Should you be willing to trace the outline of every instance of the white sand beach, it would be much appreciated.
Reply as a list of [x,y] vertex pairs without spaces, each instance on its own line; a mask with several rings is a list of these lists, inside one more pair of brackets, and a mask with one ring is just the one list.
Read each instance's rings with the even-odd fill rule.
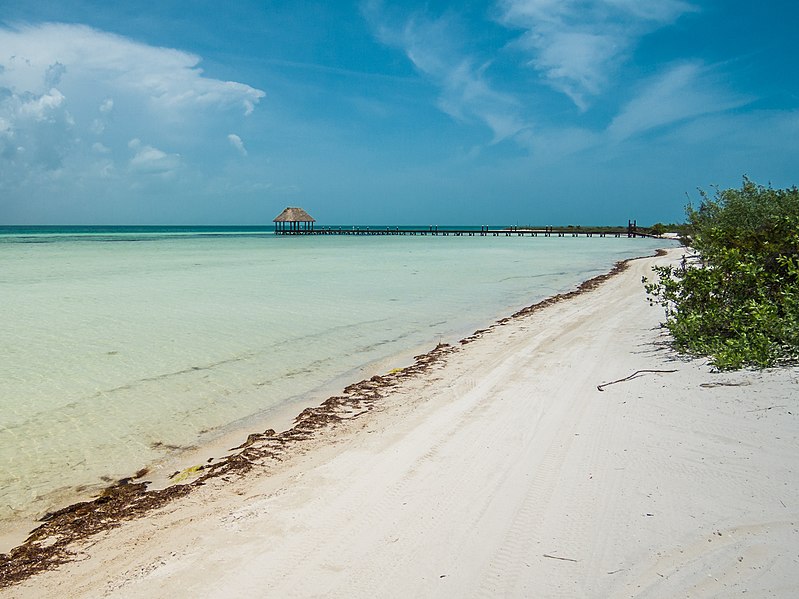
[[[295,444],[277,460],[266,460],[245,475],[220,476],[151,513],[80,542],[75,560],[0,591],[0,597],[172,598],[179,597],[726,597],[789,597],[799,593],[799,368],[714,374],[704,360],[682,360],[663,344],[661,307],[648,305],[641,281],[655,263],[679,260],[683,250],[671,250],[666,257],[639,259],[595,289],[494,326],[469,343],[454,348],[440,363],[394,387],[369,411],[315,432],[312,439]],[[672,372],[647,372],[599,390],[596,386],[625,378],[641,369]]]

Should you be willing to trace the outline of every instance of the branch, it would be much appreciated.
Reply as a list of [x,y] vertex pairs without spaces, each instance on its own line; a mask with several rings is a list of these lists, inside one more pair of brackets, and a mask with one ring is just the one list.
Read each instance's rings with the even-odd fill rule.
[[664,370],[645,369],[636,371],[632,374],[624,378],[606,383],[601,384],[597,386],[597,390],[601,392],[604,391],[604,387],[614,384],[627,381],[632,379],[643,373],[671,373],[678,372],[678,370]]
[[564,561],[574,562],[578,562],[578,560],[570,558],[557,556],[548,554],[543,554],[543,557],[553,559]]

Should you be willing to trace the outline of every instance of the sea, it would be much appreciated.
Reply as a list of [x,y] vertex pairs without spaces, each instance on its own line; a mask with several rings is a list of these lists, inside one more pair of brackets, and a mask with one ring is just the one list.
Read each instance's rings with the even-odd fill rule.
[[500,318],[607,271],[619,260],[650,254],[668,242],[643,238],[460,236],[276,236],[269,227],[0,227],[0,525],[34,518],[78,500],[142,468],[168,468],[186,452],[212,446],[221,438],[240,438],[272,424],[287,427],[286,415],[318,403],[350,382],[412,363],[414,354],[426,352],[440,342],[453,343]]

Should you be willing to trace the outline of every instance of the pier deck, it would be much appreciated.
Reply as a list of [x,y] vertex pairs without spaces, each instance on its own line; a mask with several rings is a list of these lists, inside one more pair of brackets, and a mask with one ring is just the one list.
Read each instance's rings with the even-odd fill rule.
[[651,237],[650,234],[638,230],[636,220],[629,220],[626,227],[607,227],[557,226],[547,225],[542,228],[529,226],[520,227],[516,225],[496,228],[486,225],[463,228],[433,225],[426,226],[361,226],[357,225],[317,226],[317,221],[303,209],[298,207],[286,207],[274,220],[276,235],[343,235],[366,236],[475,236],[486,237],[490,236],[545,237],[595,237]]
[[345,235],[368,236],[390,236],[394,235],[405,236],[475,236],[484,237],[488,236],[551,237],[650,237],[650,235],[634,229],[630,230],[618,230],[564,229],[545,228],[541,229],[514,228],[494,229],[441,229],[434,227],[427,229],[422,228],[378,227],[320,227],[311,229],[276,231],[278,235]]

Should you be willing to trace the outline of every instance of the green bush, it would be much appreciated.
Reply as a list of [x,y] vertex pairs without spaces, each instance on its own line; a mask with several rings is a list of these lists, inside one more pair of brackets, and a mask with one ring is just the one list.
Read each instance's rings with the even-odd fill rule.
[[666,312],[665,327],[670,331],[677,349],[693,354],[709,356],[713,365],[720,369],[735,369],[747,366],[766,367],[799,359],[799,191],[796,187],[780,190],[758,185],[745,178],[741,189],[718,190],[712,198],[702,191],[700,209],[687,208],[688,232],[693,247],[699,252],[699,262],[678,267],[656,267],[658,282],[645,282],[650,299],[664,305]]

